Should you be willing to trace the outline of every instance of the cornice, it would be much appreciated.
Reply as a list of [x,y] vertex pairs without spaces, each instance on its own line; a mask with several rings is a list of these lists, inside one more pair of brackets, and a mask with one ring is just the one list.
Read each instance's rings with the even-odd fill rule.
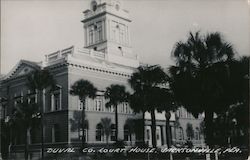
[[130,78],[132,76],[128,73],[126,73],[117,71],[113,71],[98,67],[84,65],[76,64],[68,62],[67,64],[71,66],[76,68],[80,68],[92,71],[99,72],[103,73],[108,74],[119,76],[126,77],[126,78]]
[[98,14],[94,15],[91,17],[89,17],[81,21],[82,23],[86,23],[85,22],[100,16],[107,14],[120,18],[129,22],[133,22],[131,20],[117,15],[106,11],[102,12]]

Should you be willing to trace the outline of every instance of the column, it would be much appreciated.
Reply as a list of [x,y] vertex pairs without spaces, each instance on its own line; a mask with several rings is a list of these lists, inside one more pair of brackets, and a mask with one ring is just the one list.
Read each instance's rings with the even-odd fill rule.
[[161,128],[162,132],[162,133],[163,142],[162,140],[164,146],[165,144],[166,146],[167,142],[166,130],[166,126],[162,126]]

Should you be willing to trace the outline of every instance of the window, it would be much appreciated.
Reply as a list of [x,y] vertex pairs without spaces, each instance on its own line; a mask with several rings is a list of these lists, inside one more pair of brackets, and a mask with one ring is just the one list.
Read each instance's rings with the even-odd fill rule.
[[89,43],[90,45],[94,43],[94,34],[93,25],[92,25],[90,26],[89,27]]
[[[79,129],[80,133],[79,133],[79,138],[80,138],[80,140],[82,139],[82,136],[84,136],[85,137],[84,142],[87,142],[88,141],[88,129],[87,128],[84,128],[84,132],[82,132],[82,128]],[[84,135],[83,135],[84,134]]]
[[96,26],[95,24],[95,29],[96,41],[97,43],[101,41],[102,41],[102,22],[97,22]]
[[30,132],[31,139],[31,143],[34,144],[35,143],[39,143],[39,138],[38,137],[39,133],[38,135],[39,131],[38,133],[39,130],[36,128],[32,128]]
[[176,113],[176,117],[178,117],[179,119],[180,115],[180,110],[177,110]]
[[116,133],[116,129],[115,124],[112,124],[111,127],[111,141],[115,141],[116,139],[116,135],[115,137]]
[[191,115],[188,111],[187,114],[187,118],[191,118]]
[[33,104],[37,103],[37,95],[36,94],[34,95],[29,96],[28,102],[31,104]]
[[95,111],[103,111],[103,109],[102,100],[100,98],[96,98],[98,99],[95,99]]
[[0,120],[3,120],[1,119],[5,117],[4,106],[0,104]]
[[96,141],[103,141],[103,127],[99,122],[96,127]]
[[61,94],[58,93],[54,94],[54,106],[55,110],[59,110],[60,108],[60,95]]
[[120,42],[121,44],[125,44],[125,40],[126,42],[125,37],[125,25],[121,24],[118,26],[120,26],[119,29],[119,34],[120,38],[119,36]]
[[[0,107],[1,107],[1,113],[3,114],[1,116],[3,116],[1,118],[5,118],[7,116],[7,104],[5,103],[0,104]],[[2,106],[1,106],[2,105]]]
[[130,134],[128,125],[126,124],[124,127],[124,141],[130,141],[131,139],[130,138],[131,134]]
[[156,139],[159,140],[160,138],[160,130],[158,129],[156,129]]
[[177,134],[178,132],[178,140],[183,140],[184,139],[183,135],[184,137],[183,132],[183,131],[182,127],[180,127],[176,130],[178,130]]
[[52,142],[60,142],[60,129],[58,124],[54,124],[52,128]]
[[14,98],[14,102],[15,106],[18,104],[22,103],[23,101],[23,93],[22,92],[19,94],[15,94]]
[[115,110],[113,106],[109,106],[111,107],[106,108],[108,112],[114,112]]
[[200,140],[200,136],[199,129],[197,126],[196,129],[194,133],[194,136],[195,140]]
[[61,88],[59,88],[59,89],[54,91],[51,95],[51,111],[56,111],[61,109]]
[[83,108],[83,102],[82,104],[81,100],[77,101],[79,102],[78,105],[78,110],[82,110]]
[[125,103],[125,113],[129,113],[129,108],[128,103]]
[[34,92],[30,92],[32,91],[28,90],[27,99],[28,97],[28,103],[33,104],[37,103],[37,95],[36,91]]
[[150,140],[151,135],[150,134],[150,129],[148,129],[147,128],[146,133],[147,140]]
[[133,112],[131,110],[128,103],[122,103],[122,104],[120,107],[119,105],[120,111],[118,112],[123,113],[127,113],[128,114]]

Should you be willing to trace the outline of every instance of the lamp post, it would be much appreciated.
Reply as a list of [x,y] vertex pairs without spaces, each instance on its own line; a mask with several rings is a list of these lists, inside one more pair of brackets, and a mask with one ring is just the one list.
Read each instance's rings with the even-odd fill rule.
[[[170,122],[171,114],[169,111],[165,111],[166,125],[167,143],[168,148],[170,148],[172,144],[171,132],[169,122]],[[169,156],[170,160],[173,160],[173,156],[171,152],[170,153],[170,158]]]

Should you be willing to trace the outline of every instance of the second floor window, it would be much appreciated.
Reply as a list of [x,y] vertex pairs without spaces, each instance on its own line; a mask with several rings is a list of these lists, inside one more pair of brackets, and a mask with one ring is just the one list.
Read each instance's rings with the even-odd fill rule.
[[103,111],[103,109],[102,100],[100,98],[96,98],[98,99],[95,99],[95,111]]
[[33,104],[37,103],[37,93],[35,92],[30,92],[30,89],[28,92],[28,103]]
[[23,102],[23,93],[22,92],[19,94],[15,94],[14,98],[14,102],[15,106],[18,104]]
[[58,93],[54,94],[54,108],[55,110],[59,110],[60,108],[60,95],[61,94]]
[[58,88],[58,89],[51,93],[51,111],[56,111],[61,109],[61,99],[62,101],[61,96],[61,88]]

